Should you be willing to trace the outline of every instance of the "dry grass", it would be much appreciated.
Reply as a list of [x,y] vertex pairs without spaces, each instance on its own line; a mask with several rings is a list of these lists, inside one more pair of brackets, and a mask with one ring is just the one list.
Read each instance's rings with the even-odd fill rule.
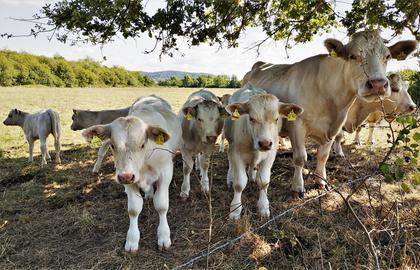
[[[164,269],[174,267],[207,248],[209,214],[207,201],[201,191],[197,180],[193,175],[191,197],[185,203],[178,197],[182,179],[182,161],[180,156],[175,156],[174,177],[170,187],[170,206],[168,218],[173,244],[169,251],[159,252],[156,246],[156,235],[158,216],[151,201],[146,201],[139,219],[141,234],[139,254],[126,254],[123,249],[128,222],[126,207],[126,197],[121,186],[113,181],[113,165],[111,156],[106,158],[100,175],[92,175],[90,171],[96,157],[96,147],[81,143],[80,135],[69,130],[71,109],[75,103],[80,108],[88,108],[88,103],[82,103],[81,97],[90,96],[91,108],[123,107],[140,95],[146,94],[144,89],[74,89],[75,93],[65,89],[7,89],[0,89],[1,115],[20,101],[20,108],[32,111],[36,106],[47,107],[46,102],[57,105],[56,109],[62,114],[66,148],[64,152],[62,165],[51,164],[41,169],[38,164],[39,156],[33,165],[26,162],[26,145],[21,137],[16,137],[3,125],[0,130],[3,152],[0,162],[0,269]],[[261,230],[251,233],[249,229],[263,223],[257,213],[257,185],[250,182],[243,195],[244,217],[236,224],[228,220],[229,206],[234,191],[226,189],[225,179],[227,170],[226,154],[215,153],[213,157],[213,185],[212,189],[213,225],[212,244],[222,243],[242,233],[248,232],[243,240],[209,256],[209,269],[254,269],[264,265],[267,269],[373,269],[368,245],[362,229],[349,212],[338,194],[332,193],[290,213]],[[398,185],[386,184],[379,185],[380,177],[376,177],[353,196],[352,204],[357,214],[371,233],[384,269],[420,269],[420,207],[420,192],[417,188],[409,194],[402,193]],[[379,160],[384,156],[386,149],[382,143],[375,155],[365,148],[357,148],[347,145],[344,149],[356,170],[351,170],[343,160],[332,160],[326,165],[332,184],[338,184],[375,171]],[[293,173],[289,150],[280,150],[272,171],[272,182],[269,189],[272,216],[302,202],[289,196],[289,184]],[[168,98],[175,107],[179,106],[189,92],[176,89],[159,89],[164,97]],[[318,194],[310,177],[306,176],[307,198]],[[308,168],[315,168],[314,150],[310,150]],[[188,268],[205,269],[205,261],[201,261]],[[45,104],[36,99],[29,105],[39,91],[44,97]],[[10,139],[5,145],[2,137],[8,133]],[[341,190],[346,195],[351,192],[351,186]],[[179,95],[164,95],[165,90]],[[3,97],[11,97],[10,102],[5,102]],[[379,139],[383,141],[385,135],[381,134]]]

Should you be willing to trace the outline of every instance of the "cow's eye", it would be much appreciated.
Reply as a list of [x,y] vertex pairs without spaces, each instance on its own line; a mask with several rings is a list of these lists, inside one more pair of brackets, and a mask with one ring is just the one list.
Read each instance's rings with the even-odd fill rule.
[[355,55],[350,55],[349,58],[353,60],[357,60],[359,58]]
[[201,122],[204,120],[200,118],[196,119]]
[[253,118],[251,117],[249,118],[252,123],[255,123],[256,121],[257,120]]
[[111,143],[110,145],[111,149],[114,149],[115,148],[113,144]]
[[142,150],[145,146],[145,144],[142,144],[141,147]]
[[391,55],[389,54],[386,56],[386,60],[390,60],[391,59]]
[[277,118],[276,117],[275,122],[278,122],[279,118]]

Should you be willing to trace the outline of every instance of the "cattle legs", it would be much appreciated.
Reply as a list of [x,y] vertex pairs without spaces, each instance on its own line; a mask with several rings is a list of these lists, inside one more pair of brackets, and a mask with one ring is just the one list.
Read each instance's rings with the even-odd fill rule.
[[128,210],[130,222],[129,228],[127,234],[125,246],[125,250],[128,252],[137,252],[138,248],[140,236],[140,232],[138,226],[138,217],[143,207],[143,199],[140,193],[138,187],[134,184],[129,185],[124,185],[128,200]]
[[33,156],[34,140],[32,138],[28,138],[27,140],[29,145],[29,155],[28,160],[29,162],[33,162]]
[[300,198],[303,198],[304,193],[305,189],[304,188],[303,171],[303,167],[307,159],[307,153],[305,147],[305,133],[304,126],[299,123],[295,123],[299,121],[299,120],[294,123],[289,124],[291,129],[290,135],[290,139],[293,151],[293,161],[295,169],[293,179],[291,184],[291,188],[292,192],[296,192]]
[[161,173],[161,177],[157,183],[157,189],[154,195],[153,200],[154,206],[159,215],[159,225],[157,230],[158,244],[160,250],[166,249],[171,246],[170,231],[167,220],[167,213],[169,205],[169,185],[171,181],[173,173],[173,165],[171,161],[164,169],[163,167]]
[[232,166],[234,196],[232,202],[231,202],[229,218],[235,220],[239,219],[242,209],[241,198],[242,192],[246,186],[248,179],[246,172],[246,166],[239,158],[233,159],[235,158],[231,153],[231,149],[229,149],[229,154],[230,166]]
[[261,163],[257,174],[257,179],[256,179],[259,190],[259,194],[258,207],[260,215],[267,218],[270,216],[269,202],[267,194],[268,194],[268,187],[270,182],[271,168],[274,162],[275,156],[276,153],[273,153],[273,154]]
[[355,134],[354,143],[357,145],[361,145],[360,135],[361,127],[358,127],[356,130]]
[[183,161],[183,184],[182,182],[180,197],[184,198],[184,199],[188,198],[190,190],[190,176],[193,166],[193,159],[191,153],[188,151],[182,151],[182,149],[181,149]]
[[343,131],[340,131],[335,138],[335,140],[333,144],[333,150],[335,155],[339,157],[343,157],[345,156],[343,151],[342,148],[343,133]]
[[208,169],[210,165],[210,159],[209,155],[204,152],[204,153],[198,155],[200,170],[200,174],[201,178],[200,182],[202,191],[208,194],[209,192],[209,184],[208,173]]
[[56,163],[61,164],[60,152],[61,150],[60,136],[58,134],[57,137],[54,137],[55,156],[55,159]]
[[105,140],[101,146],[98,151],[98,157],[96,162],[95,163],[94,167],[92,171],[94,173],[98,173],[101,165],[105,156],[107,152],[110,147],[110,140]]
[[369,145],[370,145],[372,151],[374,149],[375,141],[374,136],[373,138],[374,127],[375,123],[369,123],[368,136],[366,144]]
[[42,160],[41,164],[42,166],[47,164],[46,157],[47,159],[47,151],[46,138],[40,138],[40,147],[42,156]]
[[324,187],[327,185],[326,178],[327,180],[326,169],[326,163],[328,159],[331,148],[332,145],[334,141],[332,140],[327,143],[318,147],[317,156],[317,166],[315,171],[315,175],[316,179],[315,180],[320,187]]

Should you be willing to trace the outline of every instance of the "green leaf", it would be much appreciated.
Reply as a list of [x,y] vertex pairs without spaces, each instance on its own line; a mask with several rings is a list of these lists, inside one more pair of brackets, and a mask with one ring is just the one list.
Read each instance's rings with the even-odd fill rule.
[[414,174],[413,178],[413,182],[416,186],[419,185],[420,185],[420,172],[419,174],[418,172]]
[[403,179],[405,174],[402,170],[398,169],[397,170],[395,173],[395,177],[397,180],[401,180]]
[[415,118],[413,116],[409,116],[406,118],[407,122],[407,123],[411,124],[415,124],[416,122]]
[[416,141],[420,141],[420,133],[416,132],[413,136],[413,139]]
[[384,163],[382,163],[379,167],[380,172],[381,172],[385,175],[389,174],[390,170],[390,168],[388,164]]
[[401,188],[405,193],[409,193],[411,190],[410,186],[406,183],[404,182],[402,182],[400,186],[401,186]]
[[403,117],[398,117],[396,120],[397,122],[402,124],[405,123],[406,123],[406,119]]
[[404,160],[400,158],[398,158],[395,160],[395,164],[399,166],[403,166],[404,164]]

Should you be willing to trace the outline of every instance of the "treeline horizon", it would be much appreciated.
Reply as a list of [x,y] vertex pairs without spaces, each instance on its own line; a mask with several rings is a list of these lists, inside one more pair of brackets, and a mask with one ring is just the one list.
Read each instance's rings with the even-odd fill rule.
[[172,77],[167,80],[163,80],[156,82],[151,78],[136,71],[129,71],[121,67],[107,67],[89,58],[76,61],[70,61],[61,56],[57,55],[52,57],[38,56],[23,52],[17,52],[9,50],[0,50],[0,86],[8,87],[13,86],[25,86],[38,85],[50,87],[149,87],[158,85],[168,87],[185,87],[236,88],[240,87],[240,82],[236,76],[219,75],[215,76],[211,75],[200,75],[198,79],[186,74],[183,79]]

